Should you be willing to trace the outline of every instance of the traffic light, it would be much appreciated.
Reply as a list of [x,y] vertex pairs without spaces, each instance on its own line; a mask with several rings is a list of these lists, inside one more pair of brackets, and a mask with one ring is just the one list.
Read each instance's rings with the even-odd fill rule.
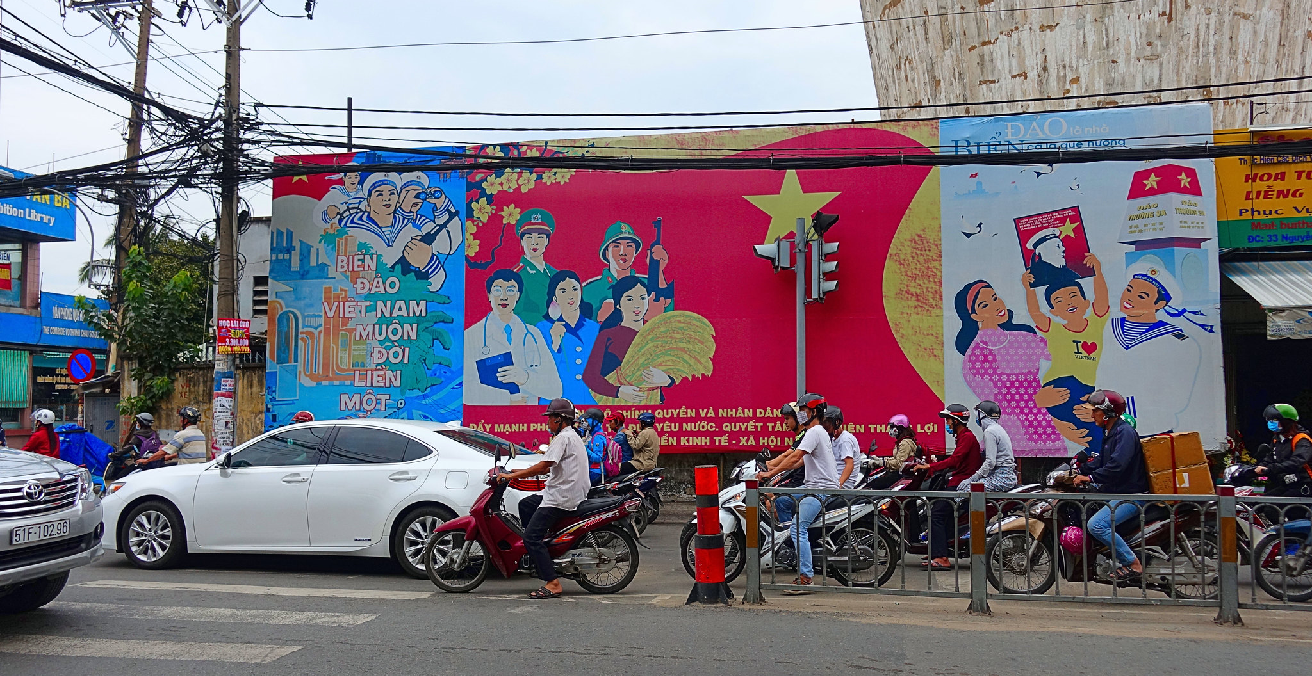
[[814,237],[818,239],[823,238],[829,229],[839,221],[839,215],[833,214],[828,214],[818,211],[812,215],[812,230]]
[[837,271],[838,261],[827,260],[827,256],[835,255],[839,247],[839,242],[825,242],[822,236],[811,243],[810,252],[810,266],[811,280],[809,300],[822,303],[825,295],[836,290],[838,282],[827,277]]
[[776,238],[774,243],[754,245],[755,256],[771,261],[776,272],[782,269],[789,269],[793,268],[792,255],[792,241]]

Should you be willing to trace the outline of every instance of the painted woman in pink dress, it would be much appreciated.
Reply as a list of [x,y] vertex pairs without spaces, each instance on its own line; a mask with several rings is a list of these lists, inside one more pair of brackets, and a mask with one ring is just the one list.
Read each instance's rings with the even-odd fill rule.
[[1043,387],[1040,381],[1041,361],[1051,361],[1046,341],[1031,326],[1014,323],[1010,310],[987,281],[977,280],[966,285],[956,294],[955,306],[962,325],[955,342],[957,350],[964,356],[962,371],[966,384],[979,399],[996,401],[1002,408],[1001,424],[1008,434],[1018,455],[1045,456],[1068,456],[1066,444],[1055,427],[1052,418],[1042,406],[1057,405],[1065,390]]

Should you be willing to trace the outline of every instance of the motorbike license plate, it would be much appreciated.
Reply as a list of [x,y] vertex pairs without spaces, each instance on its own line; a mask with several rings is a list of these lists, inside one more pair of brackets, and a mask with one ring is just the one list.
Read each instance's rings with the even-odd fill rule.
[[16,528],[11,532],[11,545],[27,544],[33,542],[65,536],[69,534],[70,530],[69,519],[53,521]]

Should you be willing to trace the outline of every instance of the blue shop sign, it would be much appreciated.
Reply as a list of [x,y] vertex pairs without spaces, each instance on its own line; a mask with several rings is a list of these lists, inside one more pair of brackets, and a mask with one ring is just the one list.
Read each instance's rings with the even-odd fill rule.
[[[73,194],[46,194],[0,199],[0,231],[6,230],[15,231],[41,241],[75,241],[76,208]],[[31,174],[0,167],[0,182],[28,177]]]
[[[4,320],[0,325],[0,343],[103,350],[108,349],[108,343],[99,337],[94,330],[83,321],[82,312],[75,307],[75,297],[67,294],[41,293],[41,317],[17,313],[0,313]],[[109,309],[106,301],[98,299],[91,301],[102,309]]]

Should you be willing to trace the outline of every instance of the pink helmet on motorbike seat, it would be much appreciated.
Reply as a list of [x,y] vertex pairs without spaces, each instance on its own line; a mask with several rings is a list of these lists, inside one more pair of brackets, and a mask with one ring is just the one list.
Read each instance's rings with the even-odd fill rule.
[[1063,531],[1060,537],[1060,542],[1062,547],[1069,552],[1073,554],[1082,554],[1085,550],[1084,546],[1086,538],[1083,529],[1077,526],[1068,526]]

